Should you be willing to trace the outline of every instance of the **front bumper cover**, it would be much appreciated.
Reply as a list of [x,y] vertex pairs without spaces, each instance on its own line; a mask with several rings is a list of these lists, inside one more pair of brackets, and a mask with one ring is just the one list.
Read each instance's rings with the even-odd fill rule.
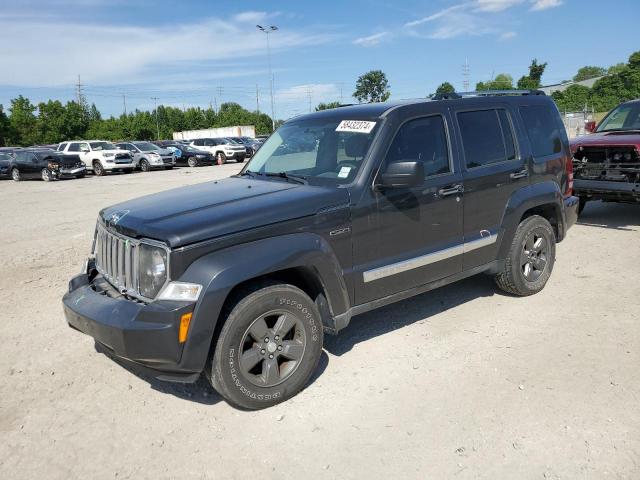
[[193,310],[193,304],[184,302],[170,302],[160,301],[146,304],[129,300],[121,296],[98,274],[92,281],[88,274],[81,274],[70,280],[68,293],[63,296],[64,313],[69,326],[92,337],[111,354],[140,367],[146,372],[162,380],[186,382],[196,381],[200,372],[186,371],[179,365],[184,346],[178,342],[178,331],[181,315]]

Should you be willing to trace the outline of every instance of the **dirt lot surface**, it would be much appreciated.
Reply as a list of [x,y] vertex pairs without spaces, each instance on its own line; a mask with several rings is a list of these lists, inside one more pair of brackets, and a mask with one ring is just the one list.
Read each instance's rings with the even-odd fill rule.
[[592,204],[558,249],[556,267],[545,291],[528,299],[499,295],[488,277],[478,277],[357,317],[339,337],[328,337],[320,368],[310,386],[293,400],[264,411],[247,413],[230,408],[202,379],[195,385],[166,384],[136,375],[95,350],[92,339],[66,327],[60,302],[69,278],[78,272],[89,249],[97,212],[102,207],[140,195],[230,175],[239,168],[233,165],[57,182],[0,182],[0,296],[2,352],[0,359],[0,479],[251,478],[408,478],[567,479],[640,478],[640,207]]

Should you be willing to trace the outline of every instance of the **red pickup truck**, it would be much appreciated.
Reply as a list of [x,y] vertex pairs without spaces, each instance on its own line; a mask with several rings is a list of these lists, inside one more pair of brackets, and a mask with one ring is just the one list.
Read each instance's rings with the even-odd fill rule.
[[583,210],[587,201],[596,200],[631,203],[640,203],[640,99],[623,103],[611,111],[600,124],[591,128],[592,134],[576,138],[571,141],[571,148],[573,155],[574,177],[574,194],[580,198],[579,213]]

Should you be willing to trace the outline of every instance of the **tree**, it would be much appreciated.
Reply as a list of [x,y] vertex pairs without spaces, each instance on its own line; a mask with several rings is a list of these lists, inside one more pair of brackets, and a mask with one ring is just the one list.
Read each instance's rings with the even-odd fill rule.
[[372,70],[360,76],[356,83],[356,88],[353,96],[361,103],[365,102],[370,103],[379,102],[383,102],[389,99],[390,94],[388,81],[385,74],[380,70]]
[[624,63],[618,63],[608,68],[607,73],[611,75],[618,74],[625,70],[625,69],[629,67]]
[[0,146],[8,146],[11,140],[12,135],[11,134],[11,127],[10,123],[9,118],[4,111],[2,104],[0,104]]
[[324,102],[318,104],[315,108],[315,111],[319,111],[337,108],[341,106],[341,103],[337,101],[333,102],[324,103]]
[[451,83],[444,81],[446,82],[444,82],[438,86],[435,93],[438,94],[444,94],[453,93],[455,92],[455,88]]
[[509,74],[499,73],[494,79],[487,82],[480,82],[476,84],[476,91],[491,90],[509,90],[513,89],[513,78]]
[[628,63],[630,68],[636,69],[640,69],[640,51],[636,51],[630,55]]
[[35,114],[36,108],[28,99],[21,95],[17,98],[11,100],[10,115],[9,117],[11,130],[15,135],[11,142],[17,145],[26,146],[35,144],[37,136],[36,129],[36,118]]
[[517,87],[524,90],[529,89],[538,89],[541,85],[541,79],[548,63],[538,63],[538,59],[533,59],[529,68],[529,75],[523,76],[518,80]]
[[560,111],[567,112],[575,112],[582,111],[590,102],[590,88],[580,85],[571,85],[566,90],[553,92],[552,97],[556,103]]
[[579,69],[577,73],[573,78],[573,81],[577,82],[597,77],[605,75],[607,72],[607,70],[601,67],[593,66],[584,66]]

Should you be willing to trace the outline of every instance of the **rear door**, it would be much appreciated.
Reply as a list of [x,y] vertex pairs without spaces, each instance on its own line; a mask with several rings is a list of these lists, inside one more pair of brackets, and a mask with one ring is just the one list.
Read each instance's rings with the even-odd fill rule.
[[458,129],[464,167],[463,179],[464,185],[464,251],[463,268],[467,270],[494,261],[497,255],[497,240],[507,204],[514,191],[529,184],[529,168],[522,156],[516,140],[514,119],[511,111],[507,104],[498,105],[491,108],[461,109],[454,112]]

